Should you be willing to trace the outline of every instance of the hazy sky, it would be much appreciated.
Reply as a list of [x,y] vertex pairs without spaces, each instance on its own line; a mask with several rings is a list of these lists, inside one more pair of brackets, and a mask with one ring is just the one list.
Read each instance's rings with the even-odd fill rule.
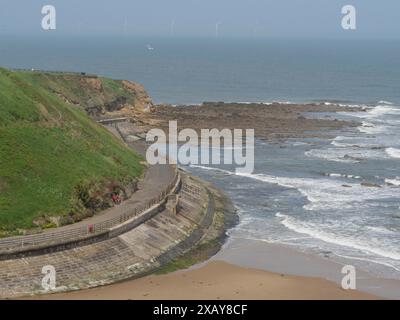
[[[344,38],[352,37],[369,38],[400,38],[400,0],[111,0],[0,0],[0,34],[20,35],[45,34],[41,27],[41,9],[43,5],[55,5],[57,12],[57,30],[48,32],[59,35],[70,34],[114,35],[165,36],[198,36],[215,37],[217,23],[220,37],[301,37]],[[350,4],[357,8],[357,31],[344,31],[341,27],[341,7]]]

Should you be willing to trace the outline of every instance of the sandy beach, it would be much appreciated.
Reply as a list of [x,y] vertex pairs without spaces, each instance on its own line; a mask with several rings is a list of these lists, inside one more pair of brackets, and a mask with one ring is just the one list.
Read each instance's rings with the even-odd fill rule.
[[347,291],[330,281],[314,278],[295,276],[291,276],[254,269],[241,267],[221,261],[211,261],[200,267],[164,275],[152,275],[139,279],[88,290],[42,296],[36,298],[43,299],[53,299],[62,300],[66,299],[133,300],[181,300],[210,299],[214,300],[235,299],[253,300],[276,299],[315,300],[346,299],[375,299],[374,296],[356,291]]

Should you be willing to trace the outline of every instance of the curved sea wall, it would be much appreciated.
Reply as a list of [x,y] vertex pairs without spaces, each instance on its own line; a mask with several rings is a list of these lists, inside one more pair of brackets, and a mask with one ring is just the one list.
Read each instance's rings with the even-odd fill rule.
[[176,214],[167,209],[162,210],[146,221],[128,231],[106,240],[91,244],[60,251],[0,261],[0,298],[7,298],[47,293],[42,286],[42,281],[45,276],[42,272],[43,266],[53,266],[56,272],[56,288],[51,292],[56,292],[88,288],[111,283],[134,277],[139,277],[154,271],[175,258],[185,253],[205,237],[210,227],[215,221],[215,201],[214,194],[210,192],[207,186],[182,172],[182,186],[179,192],[179,202]]

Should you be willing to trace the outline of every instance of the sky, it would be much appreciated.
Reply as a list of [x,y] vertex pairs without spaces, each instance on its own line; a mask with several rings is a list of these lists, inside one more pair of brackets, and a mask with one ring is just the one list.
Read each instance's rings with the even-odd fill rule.
[[[77,35],[89,35],[187,37],[232,37],[303,38],[372,38],[384,39],[391,38],[400,39],[400,0],[394,0],[111,0],[0,0],[0,35]],[[56,8],[57,30],[45,31],[41,28],[42,15],[41,10],[44,5],[52,5]],[[341,25],[343,15],[341,11],[344,5],[352,5],[356,8],[357,30],[344,30]]]

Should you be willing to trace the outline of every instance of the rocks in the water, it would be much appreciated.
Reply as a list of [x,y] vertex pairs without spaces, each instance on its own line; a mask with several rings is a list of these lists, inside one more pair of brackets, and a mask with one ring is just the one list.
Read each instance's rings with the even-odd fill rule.
[[381,187],[380,185],[375,183],[367,182],[365,182],[365,181],[361,183],[361,186],[368,187],[382,188]]
[[343,159],[347,160],[362,161],[365,159],[357,157],[352,156],[345,154],[347,155],[344,155]]
[[370,148],[372,149],[370,150],[379,150],[387,148],[384,146],[374,146]]

